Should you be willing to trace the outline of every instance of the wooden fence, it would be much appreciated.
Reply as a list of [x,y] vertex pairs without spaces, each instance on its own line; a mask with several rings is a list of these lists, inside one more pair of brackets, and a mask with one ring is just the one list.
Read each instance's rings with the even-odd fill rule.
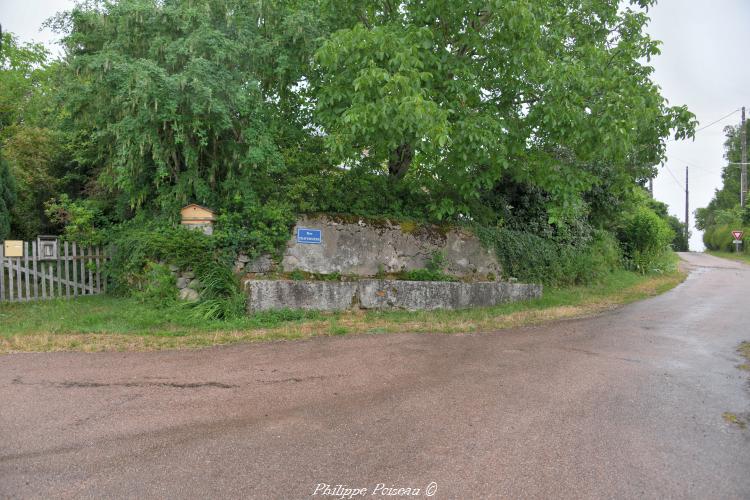
[[0,242],[0,302],[5,301],[15,302],[41,300],[56,298],[72,298],[80,296],[100,294],[106,291],[106,279],[102,279],[102,271],[106,257],[100,248],[79,246],[75,243],[60,242],[56,257],[40,257],[37,242],[23,242],[23,257],[5,257],[3,246]]

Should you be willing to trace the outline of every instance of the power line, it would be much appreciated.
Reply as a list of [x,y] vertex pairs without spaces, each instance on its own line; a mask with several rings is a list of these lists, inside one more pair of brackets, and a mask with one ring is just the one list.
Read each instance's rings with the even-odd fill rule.
[[[693,167],[706,172],[714,174],[718,173],[720,173],[715,170],[711,168],[699,165],[679,157],[673,154],[672,155],[668,155],[670,156]],[[722,165],[720,168],[724,168]]]
[[685,188],[673,173],[667,164],[665,163],[664,165],[670,175],[677,184],[682,190],[685,190]]
[[[697,129],[696,129],[694,133],[697,133],[710,127],[722,121],[736,113],[740,111],[739,107],[738,109],[737,109],[718,119],[704,126]],[[673,142],[677,141],[677,139],[670,139],[666,142]]]
[[700,128],[695,130],[696,133],[714,125],[740,111],[739,107],[738,109],[735,110],[709,124],[706,125]]

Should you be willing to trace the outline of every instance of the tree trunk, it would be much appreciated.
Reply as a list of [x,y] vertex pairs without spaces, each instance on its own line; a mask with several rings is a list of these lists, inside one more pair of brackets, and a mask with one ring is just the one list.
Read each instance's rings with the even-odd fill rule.
[[403,178],[407,172],[413,159],[413,154],[412,145],[405,143],[396,148],[392,153],[388,163],[389,173],[391,177],[398,179]]

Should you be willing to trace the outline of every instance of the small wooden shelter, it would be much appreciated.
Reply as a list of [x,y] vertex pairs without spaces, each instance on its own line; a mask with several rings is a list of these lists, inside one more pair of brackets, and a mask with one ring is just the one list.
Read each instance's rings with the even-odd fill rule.
[[202,230],[205,234],[210,235],[213,233],[213,224],[215,220],[215,214],[213,210],[194,203],[186,206],[181,209],[181,224],[190,229]]

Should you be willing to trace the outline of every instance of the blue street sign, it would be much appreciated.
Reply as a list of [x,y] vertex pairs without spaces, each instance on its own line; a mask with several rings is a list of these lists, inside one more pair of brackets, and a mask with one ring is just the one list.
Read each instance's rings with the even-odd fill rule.
[[297,243],[306,244],[322,244],[322,233],[320,229],[316,229],[298,228],[297,235]]

